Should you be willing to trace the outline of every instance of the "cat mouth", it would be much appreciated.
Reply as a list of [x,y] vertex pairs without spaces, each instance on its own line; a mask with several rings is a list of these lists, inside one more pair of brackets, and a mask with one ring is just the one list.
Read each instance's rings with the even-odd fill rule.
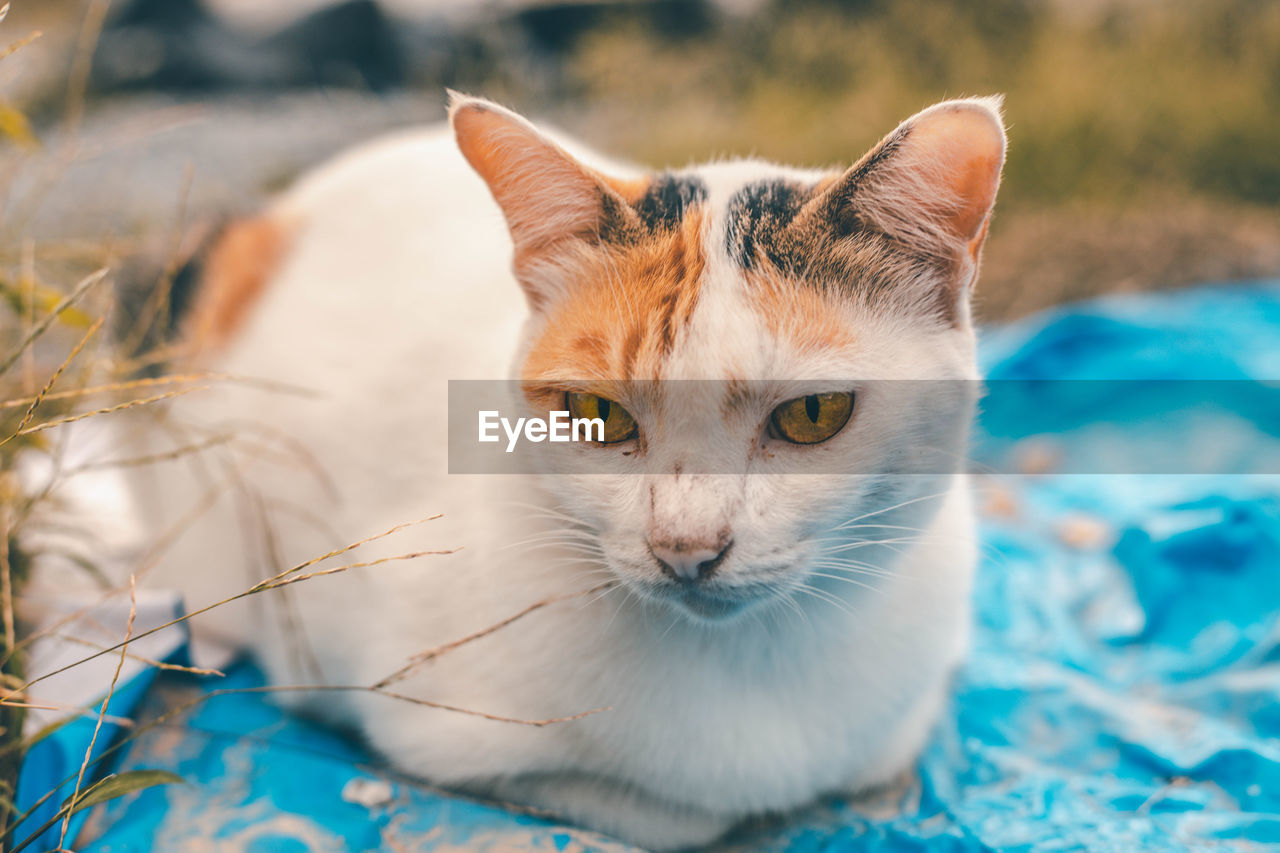
[[772,598],[776,594],[773,588],[764,584],[752,584],[745,586],[731,586],[712,584],[694,585],[672,584],[662,586],[653,591],[664,602],[698,621],[711,622],[723,622],[731,620],[760,603]]
[[728,597],[697,589],[673,590],[668,596],[680,607],[699,619],[710,621],[723,621],[738,615],[756,601],[756,598]]

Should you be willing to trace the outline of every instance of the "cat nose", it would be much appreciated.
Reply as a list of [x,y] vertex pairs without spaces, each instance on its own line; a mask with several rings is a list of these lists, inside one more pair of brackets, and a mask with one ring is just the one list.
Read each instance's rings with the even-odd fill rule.
[[693,546],[683,543],[668,544],[651,542],[649,547],[652,554],[656,558],[663,573],[675,580],[685,583],[707,580],[723,562],[733,544],[731,540],[721,548]]

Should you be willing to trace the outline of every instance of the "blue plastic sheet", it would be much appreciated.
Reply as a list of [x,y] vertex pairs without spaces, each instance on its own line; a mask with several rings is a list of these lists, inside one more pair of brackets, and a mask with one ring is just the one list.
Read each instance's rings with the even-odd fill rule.
[[[726,839],[728,849],[781,851],[888,850],[1184,850],[1280,843],[1280,480],[1251,475],[1249,460],[1277,453],[1269,413],[1242,406],[1222,408],[1200,440],[1230,442],[1228,464],[1216,476],[1056,475],[995,477],[983,487],[984,557],[976,586],[974,650],[957,678],[954,700],[910,779],[866,802],[827,801],[788,817],[751,823]],[[190,784],[153,789],[99,807],[82,834],[84,852],[218,849],[260,851],[629,850],[600,836],[440,793],[379,770],[373,758],[337,734],[282,714],[259,694],[212,697],[178,725],[161,727],[131,745],[116,769],[158,767],[176,771]],[[983,365],[994,379],[1269,379],[1280,377],[1280,282],[1112,298],[1049,312],[983,336]],[[1086,455],[1101,438],[1096,430],[1037,423],[1005,396],[999,410],[984,412],[983,430],[1016,451],[1019,440],[1048,441]],[[1131,399],[1090,404],[1116,407],[1109,417],[1133,423],[1145,445],[1185,439],[1185,424],[1147,417]],[[179,695],[262,683],[260,673],[243,664],[219,681],[163,679],[151,692]],[[82,754],[78,728],[56,736],[70,755]]]

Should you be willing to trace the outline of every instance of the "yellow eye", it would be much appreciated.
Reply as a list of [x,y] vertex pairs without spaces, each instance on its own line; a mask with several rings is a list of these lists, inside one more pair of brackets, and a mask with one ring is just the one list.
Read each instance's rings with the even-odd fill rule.
[[850,392],[829,392],[809,395],[788,401],[776,407],[771,416],[771,422],[778,435],[790,442],[798,444],[815,444],[828,440],[839,432],[850,419],[854,403],[854,395]]
[[600,419],[604,421],[603,443],[614,443],[634,438],[638,431],[636,422],[630,413],[618,403],[589,393],[569,392],[566,396],[566,403],[572,418]]

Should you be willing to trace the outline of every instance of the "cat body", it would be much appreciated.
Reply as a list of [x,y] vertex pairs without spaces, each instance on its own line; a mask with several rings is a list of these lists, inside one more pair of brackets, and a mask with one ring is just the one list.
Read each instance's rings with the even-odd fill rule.
[[[767,426],[773,406],[846,380],[976,380],[968,301],[1005,146],[995,101],[956,101],[919,114],[849,172],[807,172],[740,160],[655,176],[602,160],[485,101],[455,97],[451,126],[409,131],[360,148],[307,176],[259,217],[231,226],[206,258],[186,334],[200,344],[196,367],[276,384],[223,381],[173,401],[163,420],[136,416],[114,440],[145,456],[208,442],[208,452],[126,471],[129,500],[114,511],[142,554],[166,531],[179,529],[143,583],[181,589],[191,609],[231,596],[288,567],[403,523],[438,515],[300,572],[373,562],[232,602],[193,620],[197,639],[252,649],[276,685],[379,685],[399,698],[357,689],[288,694],[285,701],[359,732],[399,769],[441,785],[537,807],[652,849],[709,842],[747,815],[794,809],[825,793],[864,791],[905,772],[925,741],[966,645],[974,548],[971,504],[964,475],[951,469],[840,475],[840,458],[888,459],[916,438],[902,427],[907,411],[930,412],[928,400],[886,401],[860,387],[849,425],[829,440],[805,446],[780,440]],[[573,382],[601,394],[616,379],[748,381],[765,399],[678,413],[657,399],[622,401],[640,425],[634,439],[566,450],[542,475],[450,474],[445,422],[449,379],[524,379],[530,396],[511,405],[536,412]],[[516,617],[512,624],[409,667],[416,657]],[[963,453],[962,427],[928,439]],[[692,462],[721,453],[726,467],[698,472]]]

